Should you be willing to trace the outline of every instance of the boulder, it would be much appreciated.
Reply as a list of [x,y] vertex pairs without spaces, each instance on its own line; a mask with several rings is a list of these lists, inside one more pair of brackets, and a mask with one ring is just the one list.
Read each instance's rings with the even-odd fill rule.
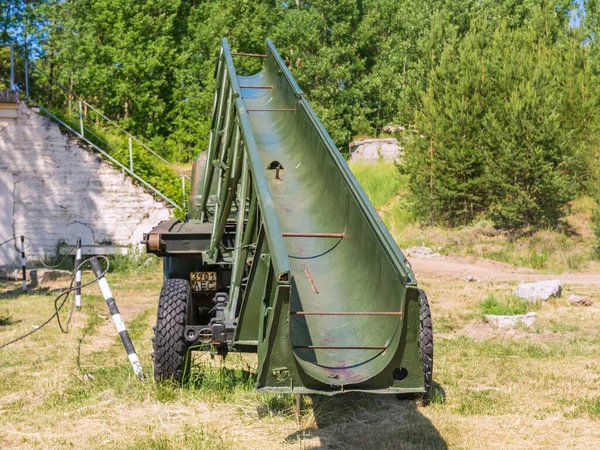
[[392,134],[397,132],[401,132],[405,130],[405,127],[402,125],[395,125],[391,124],[383,127],[383,131],[386,133],[388,133]]
[[380,160],[400,162],[401,159],[404,153],[404,148],[400,147],[396,139],[392,138],[386,138],[384,139],[369,139],[358,141],[354,141],[349,144],[350,156],[350,161],[360,161],[375,162]]
[[531,327],[536,319],[538,315],[534,312],[529,312],[529,313],[517,315],[484,315],[487,322],[499,328],[512,328],[516,326],[521,323],[527,327]]
[[[52,281],[65,278],[70,278],[72,274],[67,270],[39,268],[35,268],[31,269],[27,269],[26,274],[27,281],[36,284],[43,284]],[[14,269],[4,269],[0,270],[0,279],[3,279],[11,281],[18,281],[22,280],[22,268],[16,268]]]
[[520,298],[527,300],[530,302],[539,301],[546,301],[549,299],[554,297],[559,298],[562,292],[562,284],[560,280],[556,279],[557,280],[550,280],[531,283],[523,283],[519,284],[515,292],[515,295]]
[[417,247],[408,248],[405,253],[407,257],[408,256],[416,257],[421,258],[441,258],[440,254],[435,252],[430,248],[423,246],[415,246]]
[[568,297],[568,299],[569,303],[576,306],[590,306],[593,304],[593,300],[590,297],[572,294]]
[[31,271],[31,272],[35,272],[35,275],[32,273],[32,279],[36,278],[38,284],[43,284],[60,279],[69,278],[72,276],[72,273],[66,270],[54,269],[36,269]]
[[[22,280],[22,268],[7,268],[5,269],[0,269],[0,279],[10,281],[18,281]],[[30,280],[30,274],[28,271],[26,274],[28,280]]]

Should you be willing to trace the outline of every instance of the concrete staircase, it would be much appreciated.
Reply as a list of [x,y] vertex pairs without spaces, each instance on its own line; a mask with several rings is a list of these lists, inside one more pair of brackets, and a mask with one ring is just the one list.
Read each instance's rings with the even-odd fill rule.
[[17,92],[14,91],[0,90],[0,120],[11,119],[17,119],[18,103],[19,100]]
[[[79,145],[79,139],[63,131],[58,125],[17,99],[16,92],[0,91],[0,243],[13,236],[24,235],[29,238],[28,249],[31,258],[44,259],[65,251],[65,246],[73,246],[77,237],[81,237],[85,253],[109,253],[122,252],[141,241],[143,233],[147,232],[158,222],[169,218],[170,210],[143,187],[124,175],[122,171],[105,161],[99,154]],[[0,268],[13,265],[19,258],[13,246],[9,244],[0,248]]]

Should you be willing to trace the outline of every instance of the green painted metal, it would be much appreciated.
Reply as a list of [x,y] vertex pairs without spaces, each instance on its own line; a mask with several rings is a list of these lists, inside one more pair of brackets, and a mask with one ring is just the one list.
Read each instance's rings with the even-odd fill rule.
[[[262,71],[252,76],[238,76],[228,43],[224,38],[215,74],[217,81],[209,148],[205,164],[195,163],[190,200],[190,223],[212,222],[210,248],[202,256],[204,263],[232,264],[226,319],[236,328],[229,348],[258,352],[258,388],[266,392],[331,394],[351,390],[378,392],[424,392],[418,339],[419,329],[419,298],[414,274],[270,40],[266,42],[267,52]],[[232,249],[223,244],[226,226],[236,230]],[[169,266],[185,271],[185,261],[169,261]],[[406,368],[408,375],[402,379],[399,368]]]

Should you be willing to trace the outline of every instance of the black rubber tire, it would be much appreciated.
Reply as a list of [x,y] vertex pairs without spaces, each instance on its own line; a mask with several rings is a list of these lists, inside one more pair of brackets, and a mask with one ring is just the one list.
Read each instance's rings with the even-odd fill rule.
[[154,352],[154,377],[156,381],[171,380],[181,383],[190,374],[190,359],[187,355],[189,347],[184,336],[188,302],[191,297],[191,289],[188,281],[183,279],[167,279],[164,283],[160,294],[155,331],[153,342]]
[[426,401],[430,400],[432,395],[432,384],[433,362],[434,351],[433,344],[433,333],[430,309],[427,297],[423,290],[419,290],[420,310],[420,329],[419,338],[420,350],[424,379],[424,384],[426,392],[423,398]]

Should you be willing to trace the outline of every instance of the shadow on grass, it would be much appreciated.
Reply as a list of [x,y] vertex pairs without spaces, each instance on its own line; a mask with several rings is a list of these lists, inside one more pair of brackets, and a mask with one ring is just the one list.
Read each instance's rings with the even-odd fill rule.
[[23,291],[21,286],[0,293],[0,299],[15,299],[25,295],[38,295],[42,296],[47,295],[54,294],[58,295],[60,292],[55,289],[51,289],[47,287],[40,287],[36,285],[28,285],[28,290],[25,292]]
[[12,299],[17,298],[23,295],[49,295],[54,294],[58,295],[69,288],[69,282],[66,280],[64,287],[57,288],[43,287],[40,284],[36,273],[32,271],[31,276],[27,283],[27,291],[23,291],[22,285],[21,281],[8,282],[12,287],[4,291],[5,283],[0,281],[0,299]]
[[[408,396],[400,399],[393,395],[383,395],[360,393],[349,393],[331,397],[311,396],[312,400],[315,426],[302,429],[288,436],[286,441],[290,443],[317,438],[321,443],[315,446],[301,447],[313,450],[321,449],[334,450],[350,449],[373,450],[444,450],[448,448],[446,442],[428,418],[423,415],[419,409],[417,400]],[[443,390],[437,383],[434,387],[437,394],[436,402],[443,401]]]
[[13,320],[11,316],[8,312],[0,312],[0,327],[4,326],[8,326],[19,323],[22,321],[20,320]]

